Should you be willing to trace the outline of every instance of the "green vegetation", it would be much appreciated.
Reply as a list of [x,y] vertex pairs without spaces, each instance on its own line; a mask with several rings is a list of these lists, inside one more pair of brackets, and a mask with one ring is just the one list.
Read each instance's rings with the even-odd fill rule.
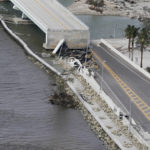
[[[126,29],[125,30],[125,35],[129,40],[128,45],[129,57],[130,59],[130,52],[132,52],[132,59],[131,57],[132,61],[133,61],[133,54],[134,50],[135,38],[136,38],[138,34],[139,28],[138,28],[133,25],[134,26],[128,25]],[[132,51],[131,50],[131,45],[132,47]]]
[[138,28],[133,25],[134,26],[128,25],[126,29],[125,30],[125,35],[127,39],[129,39],[128,45],[129,57],[130,59],[131,46],[132,44],[132,56],[131,60],[133,61],[133,55],[134,49],[135,39],[136,41],[140,46],[141,54],[141,60],[140,65],[142,69],[143,65],[143,53],[144,49],[149,43],[149,36],[148,32],[146,28],[143,28],[139,31],[140,28]]
[[135,27],[136,26],[131,26],[131,38],[132,52],[132,56],[131,60],[133,61],[133,55],[134,49],[135,39],[138,35],[139,28]]
[[103,13],[104,0],[87,0],[86,2],[90,5],[89,8],[89,9],[94,10],[98,12]]
[[104,0],[87,0],[87,3],[96,7],[102,7],[104,4]]
[[147,30],[144,28],[142,28],[139,33],[138,36],[138,40],[136,41],[140,44],[141,56],[141,62],[140,65],[142,69],[143,66],[143,53],[144,49],[149,43],[149,36]]
[[129,57],[130,59],[130,49],[131,45],[130,47],[131,43],[131,25],[128,25],[126,29],[125,30],[125,34],[126,38],[130,41],[128,41],[128,47]]

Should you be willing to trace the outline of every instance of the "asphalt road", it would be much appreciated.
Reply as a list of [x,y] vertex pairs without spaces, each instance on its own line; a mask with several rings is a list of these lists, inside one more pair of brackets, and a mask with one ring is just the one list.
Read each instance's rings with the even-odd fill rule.
[[[150,133],[150,84],[150,80],[147,78],[142,74],[121,58],[115,54],[103,45],[97,46],[95,45],[97,44],[92,44],[93,52],[101,69],[102,63],[103,65],[103,77],[104,81],[103,85],[103,89],[108,95],[114,99],[119,99],[126,109],[130,112],[130,107],[131,109],[131,115],[138,125],[140,124],[141,127],[146,131]],[[98,72],[100,76],[101,74],[100,70],[96,72]],[[110,89],[107,88],[106,85],[110,87]],[[101,82],[99,77],[99,82]],[[117,100],[116,103],[118,103]]]

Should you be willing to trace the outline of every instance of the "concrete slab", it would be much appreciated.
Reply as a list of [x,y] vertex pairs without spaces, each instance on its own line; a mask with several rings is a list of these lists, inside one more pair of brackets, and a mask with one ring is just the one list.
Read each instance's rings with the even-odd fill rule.
[[47,49],[54,49],[58,43],[61,39],[65,39],[66,42],[70,49],[71,48],[86,48],[90,41],[90,37],[89,28],[76,17],[59,3],[55,0],[11,0],[12,3],[20,10],[40,28],[46,35],[46,41],[44,45],[43,46]]

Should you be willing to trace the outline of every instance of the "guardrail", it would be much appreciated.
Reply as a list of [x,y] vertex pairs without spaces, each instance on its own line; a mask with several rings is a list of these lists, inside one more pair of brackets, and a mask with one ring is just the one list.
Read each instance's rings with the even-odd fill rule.
[[103,39],[101,39],[99,44],[102,43],[106,46],[112,51],[119,56],[124,60],[134,67],[134,68],[140,72],[144,75],[149,79],[150,79],[150,74],[146,71],[138,66],[138,65],[134,63],[121,53],[110,44],[106,41]]

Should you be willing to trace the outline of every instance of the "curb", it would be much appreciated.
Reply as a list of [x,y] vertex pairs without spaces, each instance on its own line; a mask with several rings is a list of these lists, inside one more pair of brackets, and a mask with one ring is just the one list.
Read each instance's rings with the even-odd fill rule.
[[146,71],[140,67],[136,64],[132,62],[132,61],[127,58],[125,57],[127,56],[125,56],[116,49],[109,43],[105,40],[104,39],[100,39],[100,43],[99,41],[100,45],[102,43],[106,46],[113,52],[119,56],[124,60],[131,65],[133,66],[131,67],[133,67],[141,73],[146,77],[149,79],[150,79],[150,74]]

